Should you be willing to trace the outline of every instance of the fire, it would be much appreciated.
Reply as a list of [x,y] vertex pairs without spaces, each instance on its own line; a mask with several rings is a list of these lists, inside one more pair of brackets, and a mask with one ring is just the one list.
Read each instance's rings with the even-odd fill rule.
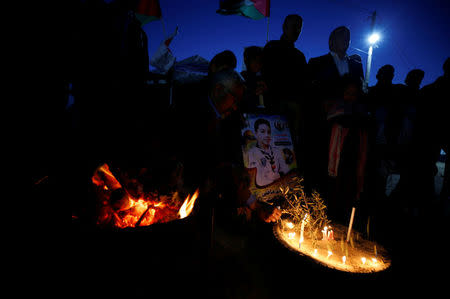
[[190,215],[193,209],[199,194],[198,188],[192,196],[188,195],[182,204],[177,192],[171,196],[161,196],[153,194],[141,194],[139,198],[135,198],[118,181],[109,168],[106,163],[96,169],[92,178],[92,183],[98,187],[98,195],[101,205],[97,223],[103,226],[111,225],[120,228],[143,226],[147,226],[156,223],[162,223],[184,218]]
[[181,207],[178,213],[180,217],[180,219],[182,219],[190,215],[194,206],[196,200],[199,194],[199,192],[198,188],[192,197],[193,198],[189,198],[189,194],[188,196]]
[[114,190],[118,189],[122,187],[121,185],[114,176],[110,170],[108,164],[104,164],[102,165],[96,169],[92,178],[92,182],[96,185],[98,186],[102,185],[105,190],[109,190],[110,189]]

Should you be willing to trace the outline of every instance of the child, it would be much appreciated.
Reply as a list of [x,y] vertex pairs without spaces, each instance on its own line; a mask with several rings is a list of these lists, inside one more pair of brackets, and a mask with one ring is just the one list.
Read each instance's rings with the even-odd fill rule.
[[261,76],[263,48],[256,46],[251,46],[244,49],[244,62],[246,67],[246,71],[242,71],[241,74],[245,81],[245,84],[247,88],[247,91],[243,101],[243,110],[248,111],[254,110],[259,106],[264,106],[264,98],[260,102],[260,95],[263,95],[267,88],[267,87]]

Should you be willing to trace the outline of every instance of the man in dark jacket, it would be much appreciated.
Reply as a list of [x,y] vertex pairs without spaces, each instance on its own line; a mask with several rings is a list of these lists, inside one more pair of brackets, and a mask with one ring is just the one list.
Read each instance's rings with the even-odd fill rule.
[[300,93],[299,86],[306,78],[307,64],[306,59],[303,53],[294,46],[301,32],[303,21],[299,15],[288,15],[285,19],[283,26],[283,34],[279,40],[273,40],[267,43],[263,51],[263,67],[262,72],[267,83],[273,104],[278,108],[282,107],[282,101],[298,101],[298,97]]
[[363,77],[363,71],[361,62],[353,57],[348,57],[347,52],[350,42],[350,30],[344,25],[333,30],[329,37],[329,53],[319,57],[311,58],[308,64],[311,83],[311,99],[306,103],[308,111],[306,123],[307,141],[307,149],[308,163],[305,170],[305,185],[318,190],[326,197],[326,192],[328,188],[328,152],[330,141],[330,124],[328,120],[331,116],[338,103],[343,100],[344,90],[349,83],[353,83],[357,89],[362,89]]
[[350,31],[344,25],[333,30],[329,37],[329,53],[319,57],[311,58],[308,63],[311,77],[314,87],[315,87],[316,97],[322,102],[332,101],[336,99],[337,94],[341,94],[342,88],[340,79],[346,74],[361,85],[364,79],[363,74],[363,70],[361,62],[354,58],[353,56],[349,57],[346,53],[350,43]]
[[288,118],[291,133],[296,151],[299,168],[302,168],[302,158],[303,154],[299,152],[303,144],[304,110],[302,106],[306,96],[307,78],[307,64],[306,59],[303,53],[294,46],[301,32],[303,21],[300,15],[293,14],[286,17],[283,24],[283,32],[280,40],[273,40],[267,43],[263,50],[263,63],[262,74],[268,89],[264,97],[265,106],[272,112],[280,113]]

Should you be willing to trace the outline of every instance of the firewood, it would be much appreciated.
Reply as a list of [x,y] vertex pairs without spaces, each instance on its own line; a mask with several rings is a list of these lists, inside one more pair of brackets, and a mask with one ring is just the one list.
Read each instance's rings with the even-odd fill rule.
[[125,189],[121,188],[112,191],[110,199],[110,203],[112,207],[115,211],[122,211],[128,209],[130,206],[129,195]]
[[148,205],[147,209],[144,212],[140,217],[138,221],[137,221],[135,226],[138,227],[139,227],[142,221],[147,213],[151,207],[151,205]]

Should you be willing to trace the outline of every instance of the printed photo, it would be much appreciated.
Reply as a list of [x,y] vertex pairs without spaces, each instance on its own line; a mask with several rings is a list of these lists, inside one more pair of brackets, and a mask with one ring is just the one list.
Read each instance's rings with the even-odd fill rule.
[[293,145],[287,121],[283,116],[271,115],[245,114],[244,117],[246,121],[245,128],[242,129],[243,144],[242,148],[245,168],[256,169],[256,176],[255,181],[257,187],[264,187],[276,181],[297,167]]

